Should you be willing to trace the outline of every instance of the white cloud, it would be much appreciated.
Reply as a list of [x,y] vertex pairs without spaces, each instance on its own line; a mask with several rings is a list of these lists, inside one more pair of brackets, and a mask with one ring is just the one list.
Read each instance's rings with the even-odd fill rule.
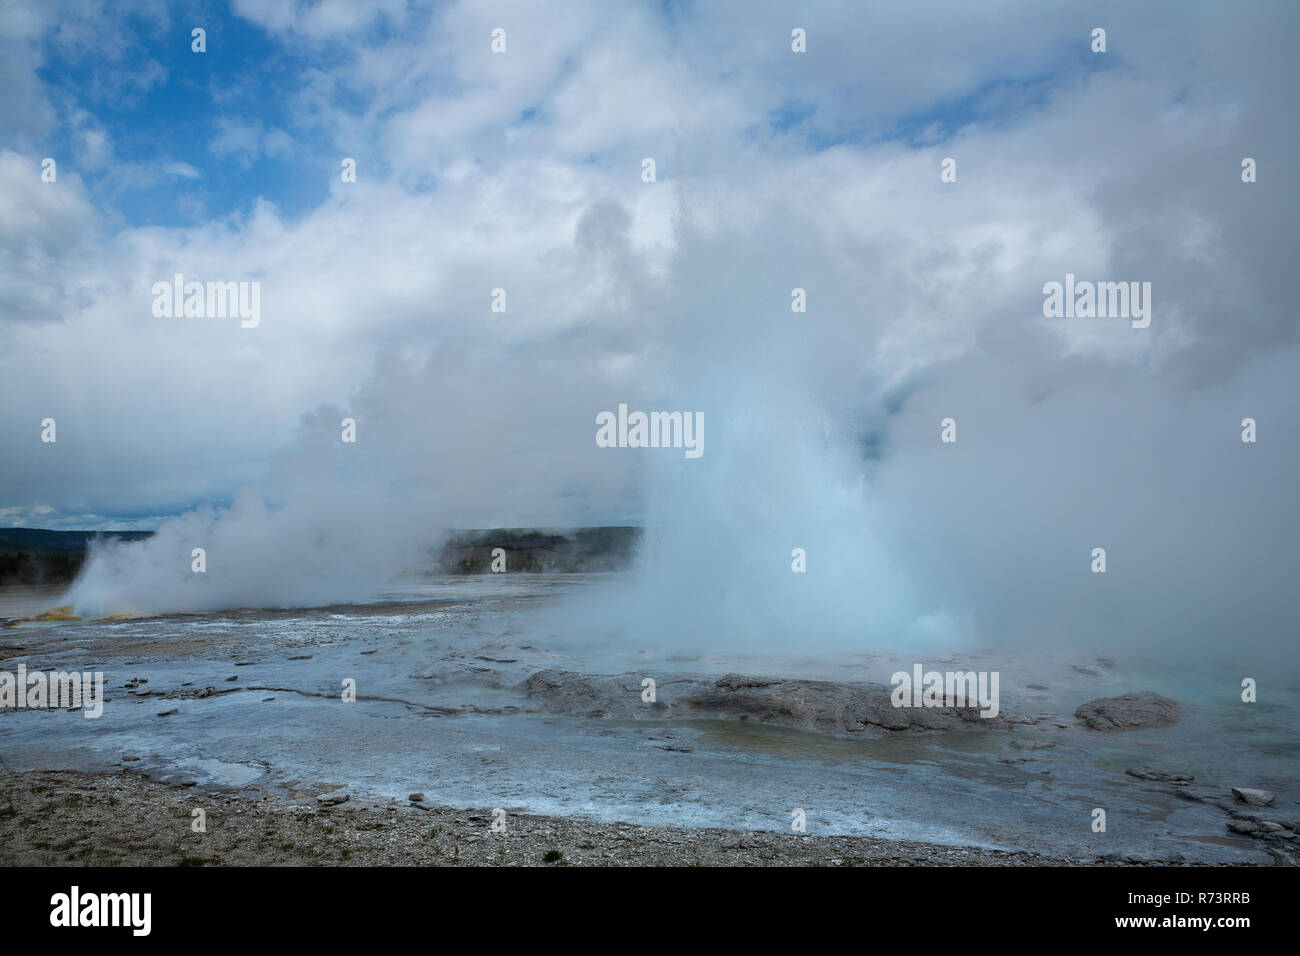
[[162,164],[162,170],[166,175],[188,179],[192,179],[201,178],[202,174],[190,164],[179,161],[169,161]]
[[260,121],[246,121],[229,118],[224,118],[218,121],[214,135],[209,144],[209,151],[216,157],[232,157],[246,169],[263,156],[291,158],[294,152],[293,139],[283,130],[269,128]]

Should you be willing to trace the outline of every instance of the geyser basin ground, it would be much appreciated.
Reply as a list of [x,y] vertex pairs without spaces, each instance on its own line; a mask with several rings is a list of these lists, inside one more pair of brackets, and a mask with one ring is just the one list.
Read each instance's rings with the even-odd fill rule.
[[[293,801],[345,787],[356,801],[399,799],[420,791],[428,804],[515,810],[609,822],[790,832],[791,811],[805,810],[809,835],[865,835],[967,846],[1020,849],[1090,860],[1109,854],[1226,863],[1274,863],[1264,842],[1228,830],[1231,787],[1258,787],[1278,793],[1273,806],[1256,812],[1280,820],[1300,818],[1296,755],[1297,700],[1273,690],[1267,703],[1234,706],[1221,674],[1178,681],[1085,660],[928,655],[926,667],[999,671],[1005,727],[924,734],[879,732],[839,736],[723,719],[606,717],[561,713],[526,690],[528,678],[542,671],[580,675],[623,675],[629,689],[654,676],[668,698],[670,681],[713,681],[728,673],[882,685],[915,660],[901,656],[659,655],[647,648],[575,646],[551,631],[544,611],[575,589],[603,586],[600,574],[457,577],[408,587],[373,605],[277,611],[241,611],[128,621],[19,627],[0,631],[5,670],[103,670],[109,699],[98,721],[78,712],[17,710],[0,713],[0,753],[8,770],[142,771],[159,780]],[[1072,714],[1087,699],[1151,689],[1181,702],[1182,718],[1175,726],[1113,734],[1087,730]],[[1176,784],[1126,775],[1139,766],[1196,777],[1187,800]],[[1092,811],[1107,810],[1107,832],[1092,832]],[[356,703],[341,700],[343,680],[356,681]]]

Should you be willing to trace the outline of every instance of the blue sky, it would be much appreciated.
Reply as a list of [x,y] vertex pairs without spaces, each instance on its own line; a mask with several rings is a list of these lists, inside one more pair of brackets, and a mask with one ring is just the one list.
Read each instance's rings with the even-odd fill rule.
[[[207,216],[222,216],[247,207],[255,196],[271,196],[286,214],[295,215],[322,202],[326,194],[322,177],[315,180],[301,176],[301,157],[267,152],[263,143],[251,137],[247,149],[237,137],[223,148],[221,133],[231,127],[292,135],[298,152],[314,153],[320,147],[310,131],[294,123],[290,95],[304,69],[329,69],[329,50],[302,51],[277,40],[260,27],[234,15],[223,5],[213,5],[211,14],[199,18],[207,31],[207,53],[192,52],[189,21],[176,21],[161,31],[142,14],[123,16],[119,25],[134,37],[121,62],[106,63],[47,39],[42,44],[45,65],[36,72],[55,101],[77,104],[112,141],[115,164],[86,172],[84,179],[98,205],[119,211],[129,225],[185,226]],[[73,154],[76,134],[62,126],[41,144],[50,154]],[[121,174],[118,163],[158,170],[164,179],[144,182]]]
[[[93,43],[69,41],[66,29],[57,25],[34,40],[42,65],[34,71],[51,103],[66,118],[34,143],[44,154],[86,157],[79,174],[95,203],[128,226],[182,227],[247,211],[258,196],[273,200],[280,215],[294,219],[325,201],[340,145],[364,155],[374,173],[393,174],[388,158],[367,149],[368,143],[338,144],[331,120],[301,100],[307,84],[325,82],[332,109],[357,120],[374,108],[376,123],[420,97],[418,89],[391,104],[378,102],[374,89],[349,74],[359,51],[381,51],[412,25],[417,31],[434,16],[434,5],[413,5],[401,12],[379,9],[357,30],[305,39],[291,31],[272,31],[223,4],[206,4],[192,9],[170,8],[161,20],[148,6],[126,7],[111,21],[118,46],[112,58],[92,55]],[[972,77],[973,86],[946,90],[929,102],[878,103],[865,112],[852,108],[860,95],[853,76],[772,105],[748,133],[762,140],[782,140],[783,148],[816,152],[840,145],[862,146],[895,140],[916,148],[946,143],[970,126],[1023,120],[1027,112],[1045,108],[1060,89],[1081,84],[1094,72],[1117,68],[1121,56],[1097,57],[1084,44],[1062,37],[1046,61]],[[689,32],[699,19],[692,4],[665,4],[647,9],[667,37]],[[518,122],[552,123],[543,97],[519,111]],[[88,129],[106,139],[113,161],[103,162],[84,146]],[[427,188],[435,179],[410,169],[404,173],[412,188]],[[191,50],[194,25],[206,30],[206,53]],[[557,78],[574,69],[571,57],[561,65]],[[616,161],[606,154],[590,154],[597,163]],[[454,89],[453,77],[434,77]]]

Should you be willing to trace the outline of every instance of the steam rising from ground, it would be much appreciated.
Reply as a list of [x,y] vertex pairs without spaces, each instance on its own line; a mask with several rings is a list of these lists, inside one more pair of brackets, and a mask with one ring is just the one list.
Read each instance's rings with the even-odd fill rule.
[[[1174,361],[1152,368],[1070,354],[1031,317],[1021,338],[988,336],[978,349],[898,378],[887,388],[871,360],[847,363],[836,341],[841,327],[788,311],[782,290],[757,278],[777,264],[756,259],[743,274],[708,268],[737,237],[698,234],[685,222],[672,280],[648,298],[654,346],[623,366],[574,369],[565,343],[540,343],[525,357],[443,349],[423,363],[389,359],[344,409],[324,408],[306,417],[298,441],[279,455],[261,492],[245,491],[229,509],[201,509],[168,522],[149,541],[99,546],[69,598],[83,614],[106,614],[331,603],[367,599],[451,527],[546,526],[624,522],[628,503],[639,502],[647,536],[631,581],[567,606],[548,623],[578,638],[626,641],[646,648],[847,650],[1018,642],[1032,646],[1281,655],[1300,607],[1292,585],[1300,528],[1292,499],[1300,465],[1300,407],[1295,350],[1260,353],[1205,382]],[[692,461],[676,449],[598,449],[594,415],[623,401],[635,408],[704,412],[707,453]],[[340,444],[338,423],[345,413],[358,418],[358,444]],[[1243,417],[1259,419],[1259,442],[1240,441]],[[208,571],[190,573],[191,548],[207,549]],[[940,443],[940,420],[956,419],[958,442]],[[1090,571],[1092,548],[1107,550],[1107,573]],[[794,547],[807,552],[807,573],[791,571]],[[734,305],[709,312],[727,290]]]
[[[565,373],[556,363],[562,359],[539,349],[526,365],[467,346],[439,348],[423,363],[387,355],[371,380],[357,390],[346,408],[326,406],[304,416],[296,441],[278,453],[261,488],[244,490],[230,508],[202,508],[168,521],[148,540],[98,544],[67,598],[83,616],[194,611],[228,608],[320,605],[370,600],[405,567],[427,561],[448,528],[592,523],[592,508],[608,508],[625,494],[615,469],[599,481],[575,488],[576,476],[597,453],[587,421],[593,404],[580,377]],[[572,435],[553,442],[547,425],[551,417],[573,423]],[[204,548],[208,567],[202,574],[191,571],[192,549]],[[341,442],[343,418],[355,418],[357,442]],[[558,392],[553,383],[564,379],[570,387]]]
[[[859,650],[951,650],[976,644],[1013,645],[1065,656],[1092,651],[1170,661],[1224,659],[1241,666],[1295,665],[1290,647],[1300,602],[1290,581],[1300,563],[1300,517],[1289,502],[1300,473],[1300,354],[1293,348],[1253,353],[1208,377],[1173,354],[1150,353],[1147,362],[1115,361],[1066,349],[1038,315],[999,318],[977,348],[883,386],[874,362],[847,373],[830,329],[808,316],[775,315],[753,301],[725,314],[693,315],[690,302],[717,302],[735,277],[692,268],[681,262],[690,294],[672,308],[693,350],[676,355],[668,408],[704,408],[709,452],[694,463],[665,452],[647,452],[646,540],[632,585],[601,595],[564,626],[597,639],[621,638],[646,649],[812,652]],[[1264,430],[1254,444],[1242,442],[1242,419],[1250,417]],[[940,442],[941,420],[956,420],[957,442]],[[1100,333],[1115,339],[1135,333],[1117,319]],[[807,552],[807,573],[791,570],[794,547]],[[1092,571],[1093,548],[1107,551],[1106,573]]]
[[[385,525],[382,508],[345,506],[329,508],[340,500],[327,494],[316,500],[297,495],[280,507],[272,507],[254,490],[245,489],[228,509],[203,508],[167,521],[152,538],[134,542],[111,541],[93,543],[87,566],[67,597],[81,615],[89,617],[254,607],[311,606],[344,602],[375,592],[400,569],[404,543],[400,525]],[[192,570],[194,548],[205,551],[206,568],[202,574]],[[376,534],[394,534],[382,548]]]

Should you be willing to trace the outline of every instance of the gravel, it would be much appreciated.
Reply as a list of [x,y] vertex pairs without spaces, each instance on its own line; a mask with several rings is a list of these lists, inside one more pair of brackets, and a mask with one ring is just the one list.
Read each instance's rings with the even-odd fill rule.
[[[492,866],[964,866],[1121,865],[1126,861],[1054,857],[1034,853],[844,836],[645,826],[524,814],[507,808],[504,817],[488,809],[468,810],[397,802],[377,804],[354,796],[340,803],[319,803],[313,794],[277,799],[244,793],[224,794],[160,783],[130,770],[100,774],[63,771],[33,771],[8,775],[0,792],[0,864],[9,865],[277,866],[281,865]],[[194,832],[200,809],[206,832]],[[336,785],[323,791],[332,799],[340,794]],[[504,832],[493,831],[503,818]]]

